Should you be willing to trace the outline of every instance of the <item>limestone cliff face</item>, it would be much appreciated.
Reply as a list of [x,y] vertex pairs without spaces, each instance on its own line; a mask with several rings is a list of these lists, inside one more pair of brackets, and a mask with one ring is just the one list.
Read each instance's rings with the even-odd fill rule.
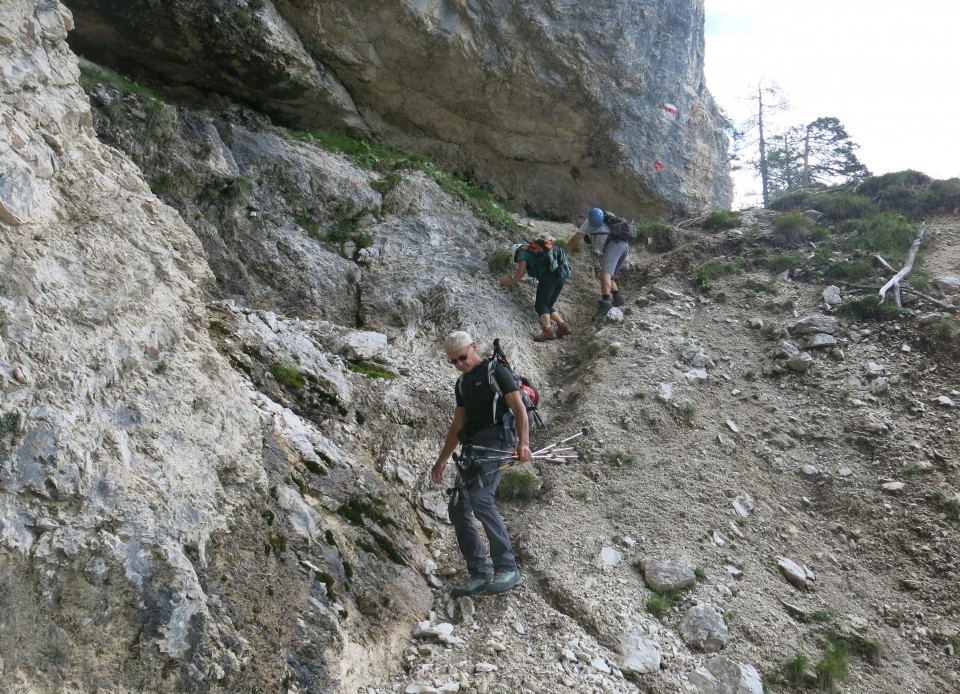
[[[229,3],[218,0],[180,0],[170,3],[71,0],[78,24],[70,39],[78,51],[100,62],[155,75],[165,82],[222,94],[252,104],[291,126],[337,128],[356,135],[373,136],[446,162],[529,211],[565,217],[597,204],[636,217],[728,206],[733,198],[720,115],[703,81],[703,0],[614,0],[602,2],[472,0],[457,2],[318,2],[299,0]],[[676,106],[674,116],[663,105]]]
[[[353,339],[348,331],[313,323],[292,331],[272,314],[254,314],[228,304],[205,306],[214,277],[199,239],[176,211],[157,200],[130,159],[97,140],[74,56],[64,42],[73,17],[60,3],[17,0],[0,5],[0,390],[0,689],[4,691],[271,691],[285,678],[309,691],[352,690],[351,679],[392,650],[430,602],[420,571],[427,557],[407,502],[362,450],[346,451],[339,425],[318,429],[325,416],[335,422],[357,417],[352,382],[361,379],[334,355]],[[380,397],[399,413],[407,411],[403,397]],[[292,373],[313,385],[307,398]],[[256,391],[250,378],[269,382]],[[388,474],[401,475],[393,458]]]

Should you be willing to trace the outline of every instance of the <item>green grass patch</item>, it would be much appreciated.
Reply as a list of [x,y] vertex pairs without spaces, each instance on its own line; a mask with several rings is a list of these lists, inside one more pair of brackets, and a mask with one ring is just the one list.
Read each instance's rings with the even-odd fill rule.
[[899,215],[887,213],[860,220],[851,220],[841,225],[841,231],[852,232],[845,241],[851,247],[880,255],[892,265],[897,266],[902,264],[917,234],[917,227]]
[[698,582],[703,582],[707,580],[707,573],[703,567],[698,566],[694,568],[694,573],[695,577]]
[[675,228],[670,225],[660,221],[648,221],[646,222],[641,222],[636,225],[638,237],[647,239],[648,243],[647,247],[652,251],[658,253],[663,253],[671,250],[676,247]]
[[536,476],[526,470],[515,468],[507,469],[500,482],[496,494],[497,500],[527,502],[534,500],[537,496],[539,491],[539,482]]
[[765,265],[771,272],[779,273],[799,267],[804,267],[807,263],[805,255],[795,252],[787,253],[776,253],[766,260]]
[[639,457],[635,454],[620,451],[610,454],[610,462],[614,464],[628,466],[634,465],[639,461]]
[[779,291],[778,287],[773,282],[765,282],[752,279],[748,279],[744,284],[745,288],[752,290],[758,293],[773,295],[778,295]]
[[81,87],[88,93],[98,85],[102,84],[113,88],[123,93],[140,95],[160,101],[164,101],[155,90],[108,70],[102,68],[82,59],[79,66]]
[[808,238],[810,230],[813,228],[814,224],[809,218],[802,214],[794,213],[786,213],[776,218],[774,222],[774,230],[772,234],[773,240],[782,245],[795,245],[803,242]]
[[488,267],[491,273],[498,275],[507,272],[513,264],[513,259],[509,251],[504,249],[496,249],[488,256],[487,261]]
[[833,282],[858,283],[867,283],[872,280],[875,274],[873,262],[868,260],[834,260],[827,263],[823,270],[824,279]]
[[386,380],[391,380],[396,378],[396,374],[388,370],[383,369],[375,365],[368,362],[348,362],[348,369],[354,372],[369,378],[382,378]]
[[378,179],[371,182],[371,187],[383,196],[387,195],[391,191],[397,187],[402,179],[401,173],[396,172],[390,172]]
[[449,174],[424,157],[407,153],[366,140],[355,139],[341,134],[323,130],[294,130],[288,132],[292,138],[332,152],[342,154],[364,169],[377,171],[386,174],[382,179],[371,184],[382,195],[392,189],[399,181],[399,172],[405,170],[419,170],[432,177],[441,188],[461,201],[483,220],[517,238],[523,236],[523,230],[510,213],[496,198],[482,188]]
[[741,218],[739,213],[726,210],[717,210],[708,214],[702,223],[702,227],[707,230],[714,231],[718,231],[735,228],[741,224]]
[[880,211],[877,205],[868,198],[849,191],[839,191],[833,193],[820,195],[813,201],[814,209],[823,213],[825,220],[835,222],[847,219],[868,217],[876,214]]
[[270,371],[277,382],[282,386],[294,389],[302,389],[306,384],[306,380],[303,374],[293,365],[289,363],[277,364],[271,366]]
[[695,271],[693,281],[694,286],[702,292],[707,293],[711,290],[714,281],[723,276],[735,274],[742,269],[742,264],[737,261],[727,262],[720,259],[713,259],[701,265]]
[[884,321],[894,319],[911,314],[911,310],[898,307],[891,299],[881,304],[878,294],[871,294],[846,301],[835,308],[836,314],[853,321],[870,319]]
[[814,196],[809,191],[800,190],[778,194],[771,200],[768,206],[771,209],[777,211],[805,210],[815,206],[813,200]]
[[844,643],[840,642],[828,645],[827,649],[814,668],[816,674],[818,687],[826,691],[835,691],[839,683],[846,679],[849,671],[849,650]]
[[658,618],[661,618],[668,613],[672,607],[679,604],[682,600],[682,594],[678,591],[670,591],[665,593],[656,593],[648,598],[645,604],[646,611]]

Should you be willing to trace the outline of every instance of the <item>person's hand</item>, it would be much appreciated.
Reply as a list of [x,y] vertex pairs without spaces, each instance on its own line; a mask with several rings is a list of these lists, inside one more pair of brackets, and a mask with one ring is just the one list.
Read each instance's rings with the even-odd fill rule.
[[513,278],[505,278],[500,280],[500,285],[503,286],[510,286],[514,284],[515,284],[512,279]]
[[433,467],[431,473],[431,477],[434,483],[440,485],[443,481],[443,475],[447,462],[448,461],[438,461]]
[[529,445],[525,444],[520,444],[516,449],[516,454],[518,458],[521,463],[528,462],[532,459],[531,452]]

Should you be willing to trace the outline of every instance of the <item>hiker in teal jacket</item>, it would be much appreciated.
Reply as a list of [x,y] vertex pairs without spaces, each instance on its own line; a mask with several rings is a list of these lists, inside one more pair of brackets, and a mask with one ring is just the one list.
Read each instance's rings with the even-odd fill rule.
[[[554,307],[564,286],[565,280],[563,267],[566,263],[565,256],[561,256],[563,260],[555,269],[551,269],[551,264],[546,252],[537,253],[530,247],[536,245],[536,240],[528,244],[515,244],[510,248],[514,262],[518,263],[518,268],[513,277],[501,279],[501,286],[516,286],[524,275],[528,274],[538,281],[534,306],[543,332],[533,337],[534,341],[542,342],[566,335],[571,332],[569,324]],[[556,248],[554,252],[563,253],[562,249]]]

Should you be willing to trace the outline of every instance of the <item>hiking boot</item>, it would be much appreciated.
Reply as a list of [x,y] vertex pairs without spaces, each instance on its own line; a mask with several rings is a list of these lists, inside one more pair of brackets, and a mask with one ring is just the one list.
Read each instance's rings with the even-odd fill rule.
[[519,585],[523,582],[523,578],[518,569],[497,571],[494,578],[486,584],[486,591],[489,593],[498,593],[507,591]]
[[562,337],[571,333],[572,332],[570,326],[568,322],[564,322],[564,323],[560,325],[557,329],[556,334],[557,337]]
[[605,316],[613,306],[612,301],[606,300],[601,299],[598,304],[597,316]]
[[626,300],[625,299],[620,291],[614,291],[612,294],[612,303],[611,301],[613,307],[618,307],[624,304]]
[[487,588],[490,583],[490,579],[485,576],[475,576],[453,589],[450,594],[453,599],[471,596],[483,591]]
[[538,335],[532,339],[536,342],[543,342],[554,339],[556,336],[556,332],[552,326],[545,329]]

